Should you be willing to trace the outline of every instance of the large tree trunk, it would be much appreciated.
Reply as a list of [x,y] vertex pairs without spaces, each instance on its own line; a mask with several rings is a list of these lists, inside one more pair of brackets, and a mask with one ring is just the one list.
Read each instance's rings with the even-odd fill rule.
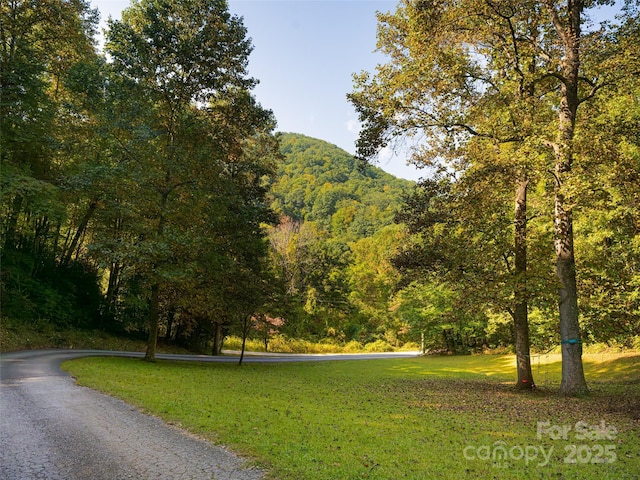
[[151,288],[151,293],[149,317],[148,323],[149,331],[146,354],[144,358],[148,361],[155,361],[155,357],[157,344],[159,321],[159,293],[160,287],[158,283],[154,283]]
[[567,2],[566,21],[557,12],[551,1],[547,0],[546,5],[553,18],[554,25],[563,43],[564,56],[562,62],[561,96],[559,108],[558,138],[555,147],[556,164],[555,169],[555,239],[556,271],[559,282],[558,294],[562,353],[562,377],[560,389],[561,394],[573,396],[586,394],[588,390],[582,364],[582,347],[580,334],[573,234],[573,217],[565,195],[564,186],[565,180],[571,175],[576,117],[579,104],[578,88],[580,64],[580,20],[583,8],[583,2],[579,0]]
[[514,323],[517,366],[517,387],[523,389],[531,389],[535,387],[531,367],[529,332],[528,320],[527,265],[527,214],[526,210],[528,179],[523,178],[518,181],[516,190],[515,209],[515,267],[516,285],[514,291],[515,306],[513,315]]
[[[556,268],[558,278],[560,282],[559,293],[560,326],[562,355],[562,377],[560,389],[560,394],[573,396],[587,394],[588,390],[582,364],[582,347],[580,333],[576,283],[575,260],[573,254],[573,245],[562,244],[561,239],[557,239],[556,254],[557,259]],[[558,222],[566,222],[566,227],[570,232],[572,229],[572,223],[570,211],[558,215]],[[565,240],[572,240],[572,233],[567,233]]]
[[[560,179],[556,185],[555,212],[555,234],[556,272],[559,282],[558,294],[562,356],[562,377],[560,389],[560,394],[572,396],[587,394],[588,390],[582,364],[582,348],[580,332],[575,260],[573,240],[572,212],[566,209],[565,200],[561,187]],[[562,178],[557,171],[556,174],[558,179]]]

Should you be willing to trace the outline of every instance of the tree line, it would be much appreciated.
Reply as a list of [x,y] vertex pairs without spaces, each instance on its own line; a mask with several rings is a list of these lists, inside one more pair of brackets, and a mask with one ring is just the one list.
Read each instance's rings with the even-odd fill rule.
[[[181,329],[208,328],[220,317],[241,321],[252,314],[262,302],[266,245],[260,225],[273,221],[267,202],[264,177],[272,175],[278,154],[272,113],[259,105],[250,92],[257,82],[246,74],[248,58],[252,48],[240,18],[230,15],[225,1],[138,1],[123,12],[122,20],[109,20],[103,55],[97,52],[94,37],[98,14],[85,0],[49,0],[41,2],[2,2],[2,85],[3,289],[6,309],[28,318],[49,317],[61,323],[74,321],[67,314],[83,315],[86,323],[143,318],[148,335],[147,358],[154,359],[161,316],[170,335],[172,311],[182,310],[191,321],[181,323]],[[122,322],[123,328],[137,328]]]
[[196,350],[219,353],[225,335],[261,336],[266,344],[276,334],[342,344],[377,342],[382,349],[417,341],[430,351],[465,351],[513,344],[518,355],[518,386],[534,385],[529,352],[561,344],[565,361],[562,392],[575,395],[587,391],[580,360],[583,342],[612,342],[632,346],[640,334],[639,153],[638,14],[630,3],[616,23],[589,24],[584,3],[463,1],[445,4],[428,1],[402,1],[395,13],[379,14],[379,48],[390,59],[374,73],[357,74],[351,99],[363,122],[357,153],[367,163],[385,146],[413,144],[413,162],[427,167],[428,177],[418,184],[396,179],[329,144],[300,135],[275,133],[276,120],[250,93],[257,82],[246,74],[251,45],[241,19],[230,14],[224,0],[142,0],[125,9],[121,20],[109,22],[102,54],[95,47],[98,13],[84,0],[49,0],[32,3],[15,1],[1,3],[0,109],[3,316],[27,323],[47,319],[59,326],[95,327],[147,336],[147,358],[154,358],[158,336]]
[[418,139],[412,144],[413,162],[431,167],[434,175],[418,188],[402,215],[415,239],[396,263],[420,282],[433,277],[428,287],[453,297],[461,312],[475,312],[480,304],[490,314],[507,313],[513,322],[519,386],[532,386],[529,313],[532,309],[550,312],[550,295],[556,303],[559,339],[562,349],[562,394],[574,395],[588,392],[581,361],[582,343],[588,338],[631,338],[638,335],[638,164],[639,39],[637,2],[627,1],[615,21],[595,23],[590,16],[596,8],[613,2],[569,1],[518,1],[464,0],[444,3],[430,0],[405,0],[394,13],[379,14],[378,48],[390,59],[373,74],[364,72],[355,76],[355,90],[349,96],[365,126],[358,141],[359,157],[368,162],[381,148],[405,139]]
[[41,3],[3,2],[1,14],[2,55],[1,59],[2,227],[2,278],[3,318],[26,323],[51,322],[57,327],[98,328],[147,337],[147,359],[154,359],[158,337],[197,350],[218,353],[226,334],[269,336],[275,332],[304,338],[367,342],[384,336],[386,324],[377,312],[375,322],[355,308],[350,297],[367,287],[347,271],[355,264],[351,245],[391,224],[403,190],[412,185],[372,167],[361,171],[351,155],[323,142],[296,135],[276,135],[273,114],[257,103],[251,92],[257,81],[246,74],[251,45],[241,19],[230,14],[224,0],[134,2],[118,20],[109,20],[102,54],[97,51],[95,39],[98,12],[86,1],[49,0]]

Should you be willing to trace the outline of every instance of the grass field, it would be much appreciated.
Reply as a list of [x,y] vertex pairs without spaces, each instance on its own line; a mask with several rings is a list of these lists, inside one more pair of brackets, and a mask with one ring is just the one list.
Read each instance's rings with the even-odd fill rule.
[[330,362],[234,365],[168,362],[146,363],[139,360],[116,358],[89,358],[67,362],[64,366],[82,384],[118,396],[150,413],[247,456],[267,470],[269,478],[284,480],[411,479],[636,479],[640,478],[640,353],[584,355],[587,377],[592,393],[586,398],[564,398],[556,395],[560,371],[559,356],[548,355],[534,359],[534,373],[540,386],[535,392],[522,393],[513,388],[514,357],[491,355]]

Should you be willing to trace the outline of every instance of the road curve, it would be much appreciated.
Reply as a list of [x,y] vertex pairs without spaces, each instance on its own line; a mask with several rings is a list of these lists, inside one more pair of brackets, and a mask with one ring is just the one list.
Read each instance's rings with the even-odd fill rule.
[[[255,480],[263,478],[263,472],[247,466],[246,461],[224,448],[196,438],[153,417],[147,415],[121,401],[75,384],[70,375],[60,369],[62,361],[87,356],[113,356],[142,357],[143,353],[90,350],[43,350],[5,353],[0,356],[0,480],[11,480]],[[416,356],[416,351],[386,354],[297,355],[253,354],[245,356],[245,362],[275,362],[364,359]],[[158,354],[156,358],[182,361],[237,362],[234,356],[214,356]]]

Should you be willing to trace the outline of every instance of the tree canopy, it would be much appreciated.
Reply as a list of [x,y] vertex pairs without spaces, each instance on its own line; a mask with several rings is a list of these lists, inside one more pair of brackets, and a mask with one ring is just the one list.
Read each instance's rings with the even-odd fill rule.
[[[383,147],[400,139],[419,138],[413,147],[413,162],[430,166],[455,187],[444,208],[453,209],[454,225],[460,225],[470,251],[492,251],[476,240],[485,238],[497,246],[505,235],[491,233],[508,231],[500,190],[510,183],[516,194],[516,208],[512,222],[515,230],[514,247],[493,253],[494,262],[513,262],[513,305],[520,374],[520,358],[528,358],[527,304],[533,293],[529,285],[527,249],[527,189],[538,184],[542,203],[553,197],[553,208],[543,206],[541,213],[553,218],[560,334],[563,353],[563,394],[581,394],[587,391],[582,368],[573,220],[575,203],[583,196],[582,177],[576,174],[578,131],[588,104],[613,92],[612,87],[630,80],[637,85],[637,55],[628,47],[637,37],[637,10],[628,2],[618,23],[587,29],[588,10],[597,4],[590,2],[500,2],[465,0],[446,3],[427,1],[402,1],[394,13],[379,14],[378,50],[387,55],[388,63],[378,66],[374,76],[366,71],[355,76],[355,91],[349,95],[364,125],[358,143],[359,156],[368,161]],[[465,276],[471,269],[462,265],[453,241],[443,240],[439,258],[458,266]],[[455,223],[465,218],[464,210],[476,211],[475,219],[485,216],[479,223]],[[497,271],[491,270],[481,277],[495,285]],[[420,257],[428,264],[434,262],[433,251]],[[494,196],[498,203],[487,204]]]
[[[148,359],[154,358],[157,337],[203,352],[218,352],[225,334],[253,335],[266,341],[276,334],[334,343],[372,343],[381,350],[421,341],[427,350],[461,352],[490,347],[516,347],[519,384],[532,385],[528,348],[543,350],[561,344],[567,362],[564,394],[585,392],[579,367],[582,342],[637,346],[640,336],[639,150],[638,14],[634,2],[628,2],[617,21],[598,26],[586,17],[599,2],[402,1],[395,12],[380,14],[379,47],[389,60],[374,72],[357,74],[351,99],[363,122],[356,157],[327,142],[293,133],[275,133],[276,118],[252,96],[257,80],[247,74],[252,45],[241,19],[230,14],[223,0],[139,0],[108,25],[104,55],[95,48],[96,13],[85,0],[49,0],[38,2],[2,2],[0,9],[0,186],[2,316],[12,321],[59,327],[99,328],[148,338]],[[420,184],[395,178],[368,164],[384,145],[406,141],[413,146],[411,161],[428,167]]]
[[[16,168],[3,169],[3,181],[12,186],[2,198],[6,214],[3,257],[33,260],[32,277],[47,263],[42,275],[74,265],[94,273],[96,287],[100,276],[108,278],[104,302],[93,316],[124,329],[142,329],[149,332],[147,357],[153,360],[159,327],[171,316],[174,325],[188,331],[212,322],[220,310],[200,302],[212,302],[211,292],[230,317],[251,315],[257,306],[237,303],[238,289],[252,286],[262,274],[266,243],[261,225],[274,220],[266,200],[265,177],[272,175],[277,154],[273,115],[258,104],[249,92],[256,82],[245,73],[251,46],[240,18],[229,15],[225,1],[207,0],[182,2],[143,0],[125,10],[121,21],[110,21],[105,44],[108,62],[93,51],[92,37],[95,14],[84,2],[50,2],[40,11],[19,1],[3,7],[3,32],[11,32],[12,37],[3,39],[3,92],[26,90],[11,83],[18,79],[29,84],[25,98],[37,105],[32,110],[49,112],[35,119],[35,136],[42,149],[26,151],[18,144],[19,129],[31,130],[24,120],[3,121],[3,160]],[[5,96],[2,103],[23,119],[29,102]],[[59,43],[42,44],[42,33],[18,30],[33,21]],[[19,290],[19,259],[4,286]],[[12,73],[30,62],[31,77]],[[31,222],[30,244],[22,241]],[[44,207],[33,209],[28,196]],[[50,8],[60,16],[45,15]],[[31,50],[43,52],[39,56],[29,55]]]

